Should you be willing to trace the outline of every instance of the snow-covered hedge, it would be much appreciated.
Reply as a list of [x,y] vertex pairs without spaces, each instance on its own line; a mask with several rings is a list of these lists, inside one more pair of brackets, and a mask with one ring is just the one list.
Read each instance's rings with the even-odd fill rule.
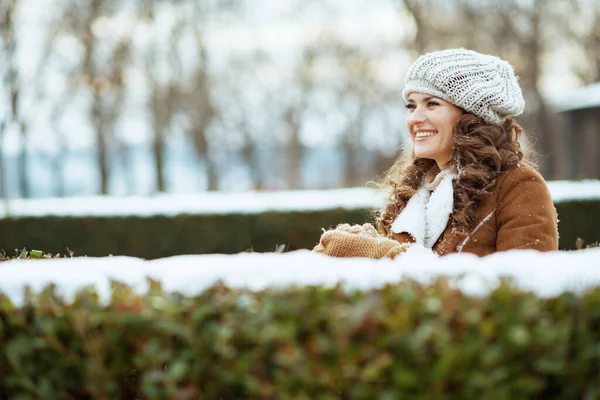
[[317,285],[334,286],[341,282],[350,289],[369,290],[407,277],[427,285],[437,276],[460,278],[455,283],[470,296],[486,295],[489,289],[495,286],[501,277],[510,277],[519,288],[533,291],[541,297],[555,296],[565,291],[581,291],[589,287],[600,286],[600,247],[576,251],[539,252],[531,250],[500,252],[482,258],[471,254],[453,254],[441,257],[422,247],[415,245],[395,260],[388,259],[336,258],[304,250],[282,253],[253,253],[197,255],[187,255],[151,260],[128,257],[80,257],[39,260],[16,260],[0,263],[0,292],[9,297],[15,304],[22,304],[25,287],[37,294],[50,283],[56,284],[67,300],[71,300],[76,292],[90,286],[95,287],[102,302],[110,298],[110,281],[118,281],[130,286],[138,295],[148,291],[148,278],[161,282],[165,290],[193,296],[219,282],[233,288],[248,288],[252,290],[261,290],[271,287],[286,287],[296,285]]
[[256,254],[184,256],[151,261],[120,257],[0,262],[0,398],[16,398],[273,399],[378,399],[415,398],[429,399],[516,398],[599,398],[598,369],[600,362],[600,248],[571,252],[539,253],[528,251],[499,253],[483,258],[463,254],[439,258],[416,247],[395,260],[336,259],[304,251],[281,254]]
[[[10,217],[0,211],[0,248],[12,254],[15,249],[40,249],[54,253],[65,253],[68,247],[78,255],[99,256],[126,255],[153,259],[181,254],[235,253],[251,249],[262,252],[271,251],[278,245],[286,245],[291,250],[312,248],[318,241],[323,228],[333,227],[340,223],[361,223],[374,221],[374,212],[381,204],[382,198],[370,189],[341,189],[319,191],[240,193],[207,193],[196,195],[172,195],[147,198],[78,198],[12,201],[7,204]],[[550,182],[549,186],[559,214],[560,248],[574,248],[576,239],[581,236],[588,243],[600,241],[600,181],[584,181],[580,182]]]
[[[9,255],[14,255],[14,249],[35,249],[64,254],[69,247],[78,256],[86,255],[91,256],[126,255],[153,259],[182,254],[238,253],[251,249],[258,252],[271,252],[278,245],[286,245],[288,250],[309,249],[315,246],[324,228],[333,227],[340,223],[360,224],[374,221],[373,209],[346,209],[339,208],[330,210],[285,212],[270,212],[251,214],[209,214],[205,215],[187,214],[172,216],[125,217],[62,217],[58,216],[0,219],[0,249],[4,249]],[[587,244],[600,240],[600,201],[557,202],[559,220],[560,248],[574,248],[577,237],[583,238]]]

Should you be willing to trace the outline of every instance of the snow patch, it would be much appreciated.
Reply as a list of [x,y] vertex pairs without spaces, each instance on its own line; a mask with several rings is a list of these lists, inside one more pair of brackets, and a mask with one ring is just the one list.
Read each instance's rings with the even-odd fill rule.
[[161,281],[165,290],[194,295],[220,281],[232,287],[259,290],[269,287],[284,287],[310,285],[324,285],[329,287],[341,283],[345,288],[367,290],[408,278],[427,284],[440,275],[455,278],[455,285],[471,295],[484,295],[496,286],[500,277],[512,277],[518,287],[533,291],[543,297],[554,296],[566,291],[580,292],[587,288],[600,285],[600,247],[578,251],[560,251],[543,253],[532,250],[516,250],[497,253],[481,258],[471,254],[455,254],[439,257],[421,246],[413,246],[399,258],[381,260],[358,258],[334,258],[304,250],[281,254],[273,253],[242,253],[234,255],[185,255],[149,261],[128,257],[80,258],[43,260],[17,260],[0,264],[0,292],[8,296],[16,304],[22,304],[25,286],[37,292],[50,283],[55,283],[61,294],[71,301],[76,291],[94,285],[103,301],[110,299],[110,279],[128,284],[138,293],[144,293],[148,288],[147,277]]

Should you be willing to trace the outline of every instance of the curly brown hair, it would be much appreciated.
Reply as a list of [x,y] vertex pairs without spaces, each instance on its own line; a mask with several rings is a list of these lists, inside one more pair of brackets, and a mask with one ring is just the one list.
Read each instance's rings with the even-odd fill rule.
[[[475,209],[489,197],[497,178],[504,172],[522,163],[535,167],[535,153],[527,146],[521,145],[520,140],[525,132],[515,119],[510,118],[501,126],[493,125],[470,113],[464,113],[457,121],[454,128],[454,152],[449,162],[450,166],[458,176],[453,182],[454,194],[453,210],[449,222],[454,229],[463,232],[468,232],[473,228]],[[430,182],[440,171],[436,162],[430,159],[416,158],[411,147],[403,150],[394,164],[376,185],[380,188],[386,188],[390,193],[387,202],[377,219],[378,230],[385,236],[391,235],[390,226],[409,200],[426,181]]]

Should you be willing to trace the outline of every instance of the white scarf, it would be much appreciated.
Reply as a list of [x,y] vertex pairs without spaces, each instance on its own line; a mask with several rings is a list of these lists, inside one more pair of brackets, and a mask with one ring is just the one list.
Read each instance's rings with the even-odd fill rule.
[[444,170],[437,175],[432,184],[437,185],[431,194],[426,185],[420,188],[414,196],[410,198],[405,207],[390,226],[393,233],[407,232],[414,238],[416,243],[422,245],[427,248],[432,248],[446,228],[453,209],[453,189],[452,182],[456,175],[449,171]]

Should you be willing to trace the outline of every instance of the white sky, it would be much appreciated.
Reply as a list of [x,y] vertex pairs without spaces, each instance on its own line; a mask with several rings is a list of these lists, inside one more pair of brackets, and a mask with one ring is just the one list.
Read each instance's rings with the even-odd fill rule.
[[561,251],[542,253],[533,250],[500,252],[481,258],[471,254],[455,254],[439,257],[421,246],[415,245],[394,260],[386,259],[380,260],[357,258],[345,259],[329,257],[304,250],[284,253],[221,255],[186,255],[149,261],[127,257],[81,258],[45,260],[17,260],[0,264],[0,293],[4,293],[16,304],[22,304],[25,286],[39,293],[48,283],[55,283],[60,293],[71,301],[77,290],[92,286],[96,288],[101,300],[105,302],[110,299],[110,279],[128,284],[138,293],[145,293],[148,288],[147,277],[161,281],[164,291],[175,291],[191,296],[199,293],[219,281],[233,287],[258,290],[270,287],[283,287],[309,285],[324,285],[330,287],[342,282],[345,288],[367,290],[409,277],[423,283],[430,283],[435,277],[444,276],[452,277],[451,283],[471,295],[484,295],[497,286],[500,277],[513,277],[517,287],[533,291],[542,296],[555,296],[565,291],[579,292],[591,287],[600,285],[600,248],[577,251]]

